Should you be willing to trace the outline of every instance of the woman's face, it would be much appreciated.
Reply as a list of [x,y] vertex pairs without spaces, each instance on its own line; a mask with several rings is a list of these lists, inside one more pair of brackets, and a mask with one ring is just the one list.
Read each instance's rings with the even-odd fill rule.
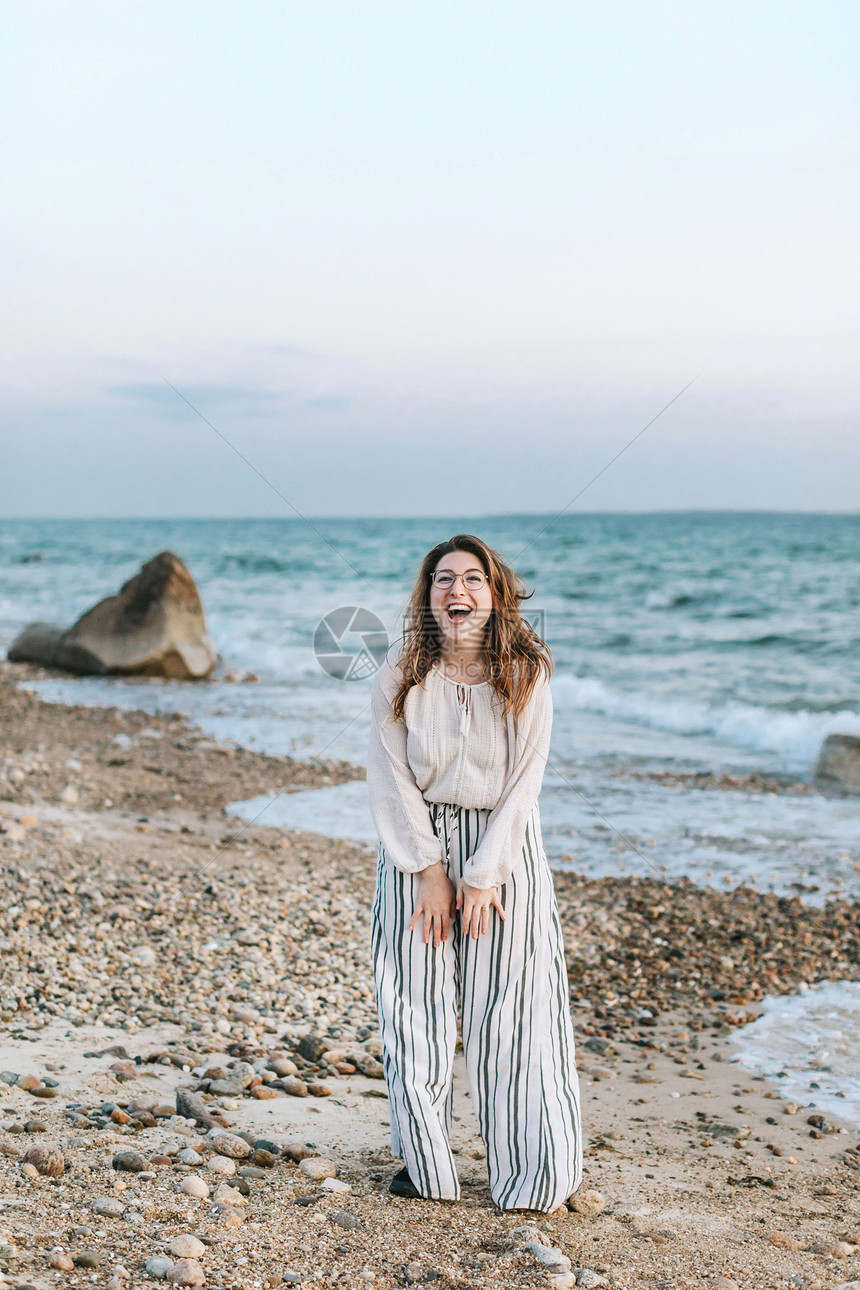
[[[439,627],[443,641],[448,647],[472,649],[480,648],[483,643],[484,631],[493,607],[491,590],[483,567],[478,557],[467,551],[455,551],[442,557],[436,567],[430,589],[430,608]],[[475,575],[480,575],[481,586],[474,586]],[[449,585],[437,585],[440,578]]]

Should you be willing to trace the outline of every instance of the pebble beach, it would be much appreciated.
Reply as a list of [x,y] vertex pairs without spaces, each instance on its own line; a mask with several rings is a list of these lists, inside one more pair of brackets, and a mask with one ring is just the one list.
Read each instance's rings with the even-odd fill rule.
[[4,875],[0,1004],[0,1275],[9,1286],[176,1284],[251,1290],[279,1285],[599,1286],[832,1287],[860,1279],[860,1157],[855,1124],[781,1095],[778,1081],[757,1080],[734,1064],[736,1030],[756,1016],[765,994],[856,976],[860,936],[853,902],[833,899],[819,906],[739,886],[728,892],[652,878],[554,875],[566,941],[586,1134],[586,1177],[571,1206],[549,1215],[498,1212],[492,1201],[462,1065],[457,1073],[454,1138],[464,1195],[457,1205],[393,1198],[386,1186],[401,1164],[391,1157],[367,938],[376,860],[372,846],[232,820],[224,808],[235,799],[329,787],[364,775],[347,761],[298,761],[222,745],[179,715],[48,704],[16,683],[48,675],[36,666],[0,665],[0,850]]

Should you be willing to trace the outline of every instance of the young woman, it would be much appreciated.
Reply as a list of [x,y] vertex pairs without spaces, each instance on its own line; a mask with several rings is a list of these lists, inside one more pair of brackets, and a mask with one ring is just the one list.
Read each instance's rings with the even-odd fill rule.
[[377,886],[372,918],[372,945],[383,1054],[390,1103],[392,1152],[406,1163],[389,1188],[398,1195],[457,1200],[461,1191],[449,1142],[452,1108],[452,1066],[461,1009],[462,1037],[472,1096],[486,1150],[492,1197],[500,1209],[552,1211],[580,1186],[582,1170],[580,1109],[563,942],[552,880],[542,843],[537,803],[552,730],[551,654],[519,612],[526,588],[503,558],[475,536],[458,535],[432,549],[422,562],[407,612],[402,638],[374,676],[372,729],[367,774],[372,813],[379,837]]

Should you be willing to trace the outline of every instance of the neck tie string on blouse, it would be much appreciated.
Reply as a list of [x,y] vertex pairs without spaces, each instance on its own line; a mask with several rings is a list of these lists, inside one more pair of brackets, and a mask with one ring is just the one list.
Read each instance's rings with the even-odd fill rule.
[[471,686],[457,685],[457,695],[460,708],[460,720],[459,733],[461,737],[467,735],[470,727],[471,721],[472,706],[471,697]]

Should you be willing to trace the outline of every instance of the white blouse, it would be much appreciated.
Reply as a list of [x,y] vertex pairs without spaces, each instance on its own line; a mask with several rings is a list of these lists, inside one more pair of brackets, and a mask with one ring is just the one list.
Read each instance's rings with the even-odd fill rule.
[[449,680],[435,664],[422,683],[408,690],[403,721],[393,722],[392,703],[401,682],[399,642],[389,653],[372,680],[372,718],[367,773],[371,812],[380,840],[389,858],[399,869],[413,874],[445,858],[442,843],[433,830],[428,803],[444,803],[491,810],[482,839],[462,872],[467,884],[482,889],[504,885],[522,856],[527,822],[539,795],[549,749],[553,711],[549,683],[542,675],[518,721],[501,715],[501,703],[489,682],[467,685]]

